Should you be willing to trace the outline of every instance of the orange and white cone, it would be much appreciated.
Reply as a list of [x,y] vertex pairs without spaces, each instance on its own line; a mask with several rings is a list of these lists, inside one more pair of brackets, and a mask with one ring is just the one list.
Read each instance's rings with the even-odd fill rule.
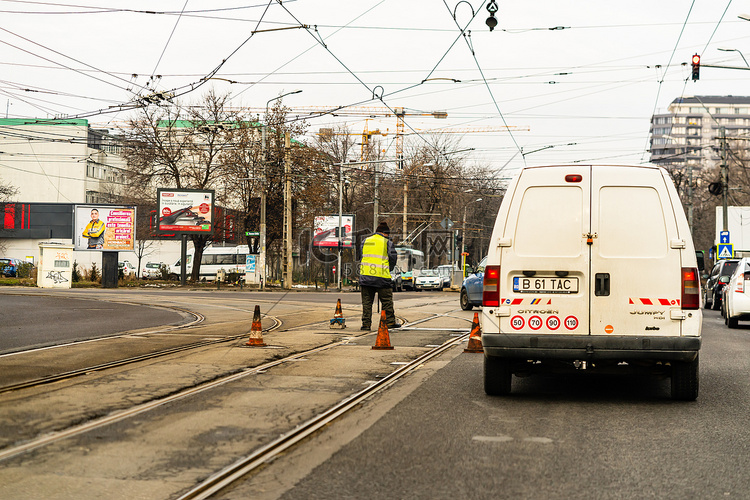
[[346,324],[343,315],[342,310],[341,301],[342,300],[338,299],[334,314],[334,317],[330,321],[330,326],[332,329],[334,324],[337,324],[343,328],[346,328]]
[[375,345],[371,348],[378,350],[390,350],[394,349],[390,342],[389,334],[386,322],[386,314],[385,310],[381,310],[381,316]]
[[479,322],[478,313],[475,313],[468,344],[466,349],[463,351],[466,353],[483,353],[483,346],[481,340],[481,328]]
[[260,309],[259,305],[255,305],[254,314],[252,324],[249,340],[245,345],[247,346],[260,347],[268,345],[264,343],[262,336],[262,329],[260,313]]
[[338,299],[337,302],[334,314],[334,318],[341,318],[343,317],[341,301],[342,300]]

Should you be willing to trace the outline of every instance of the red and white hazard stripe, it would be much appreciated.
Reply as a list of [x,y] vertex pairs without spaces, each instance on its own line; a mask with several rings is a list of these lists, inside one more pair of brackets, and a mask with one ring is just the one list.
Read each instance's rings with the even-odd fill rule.
[[680,299],[653,298],[629,298],[629,304],[634,305],[661,306],[680,306]]

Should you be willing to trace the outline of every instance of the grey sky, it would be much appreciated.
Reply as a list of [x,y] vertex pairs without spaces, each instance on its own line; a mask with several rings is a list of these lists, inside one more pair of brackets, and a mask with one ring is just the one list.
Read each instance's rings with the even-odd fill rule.
[[[367,112],[374,114],[366,126],[386,132],[382,145],[392,154],[396,120],[378,116],[385,108],[406,107],[406,133],[444,127],[475,130],[462,137],[462,147],[475,148],[470,158],[509,173],[525,164],[583,162],[635,164],[647,161],[649,117],[681,95],[748,95],[750,71],[703,68],[699,82],[690,81],[690,56],[700,52],[704,64],[746,66],[740,53],[716,50],[730,47],[750,58],[750,23],[737,17],[750,11],[748,2],[718,0],[629,2],[544,0],[518,2],[498,1],[498,27],[491,33],[485,25],[487,1],[395,0],[287,0],[283,2],[211,0],[41,2],[0,0],[0,98],[8,118],[82,116],[97,124],[116,127],[134,111],[99,113],[156,91],[174,91],[184,104],[196,100],[209,88],[233,92],[235,105],[251,107],[261,114],[268,100],[298,88],[304,92],[285,98],[284,103],[301,113],[351,104],[351,111],[309,119],[310,133],[346,120],[353,132],[362,132]],[[447,120],[418,115],[447,110]],[[476,14],[465,37],[458,29],[470,22],[473,10]],[[507,124],[513,133],[500,131]]]

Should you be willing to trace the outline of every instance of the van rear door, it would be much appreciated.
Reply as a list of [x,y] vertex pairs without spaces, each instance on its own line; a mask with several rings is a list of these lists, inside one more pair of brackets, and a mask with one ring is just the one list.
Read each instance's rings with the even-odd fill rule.
[[545,167],[524,169],[517,183],[499,244],[501,277],[500,302],[497,312],[500,333],[543,334],[680,336],[681,321],[672,318],[671,310],[681,310],[681,253],[686,243],[680,238],[669,191],[660,170],[655,168],[574,166],[570,167]]
[[668,190],[660,170],[652,168],[626,167],[593,167],[591,175],[591,261],[590,332],[594,335],[616,335],[680,336],[681,322],[670,318],[670,310],[681,310],[681,252],[686,243],[680,239],[676,221]]
[[590,232],[590,168],[586,166],[529,168],[523,170],[517,182],[499,244],[501,273],[500,302],[498,309],[499,331],[504,333],[545,334],[571,334],[584,335],[589,333],[589,287],[590,250],[585,236]]

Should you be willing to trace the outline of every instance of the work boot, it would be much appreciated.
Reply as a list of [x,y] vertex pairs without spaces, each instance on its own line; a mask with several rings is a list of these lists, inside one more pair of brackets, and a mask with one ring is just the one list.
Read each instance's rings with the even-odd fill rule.
[[402,325],[402,323],[396,323],[393,325],[387,325],[388,329],[397,329],[401,327]]
[[360,329],[360,330],[367,331],[371,330],[371,326],[369,325],[362,325]]

